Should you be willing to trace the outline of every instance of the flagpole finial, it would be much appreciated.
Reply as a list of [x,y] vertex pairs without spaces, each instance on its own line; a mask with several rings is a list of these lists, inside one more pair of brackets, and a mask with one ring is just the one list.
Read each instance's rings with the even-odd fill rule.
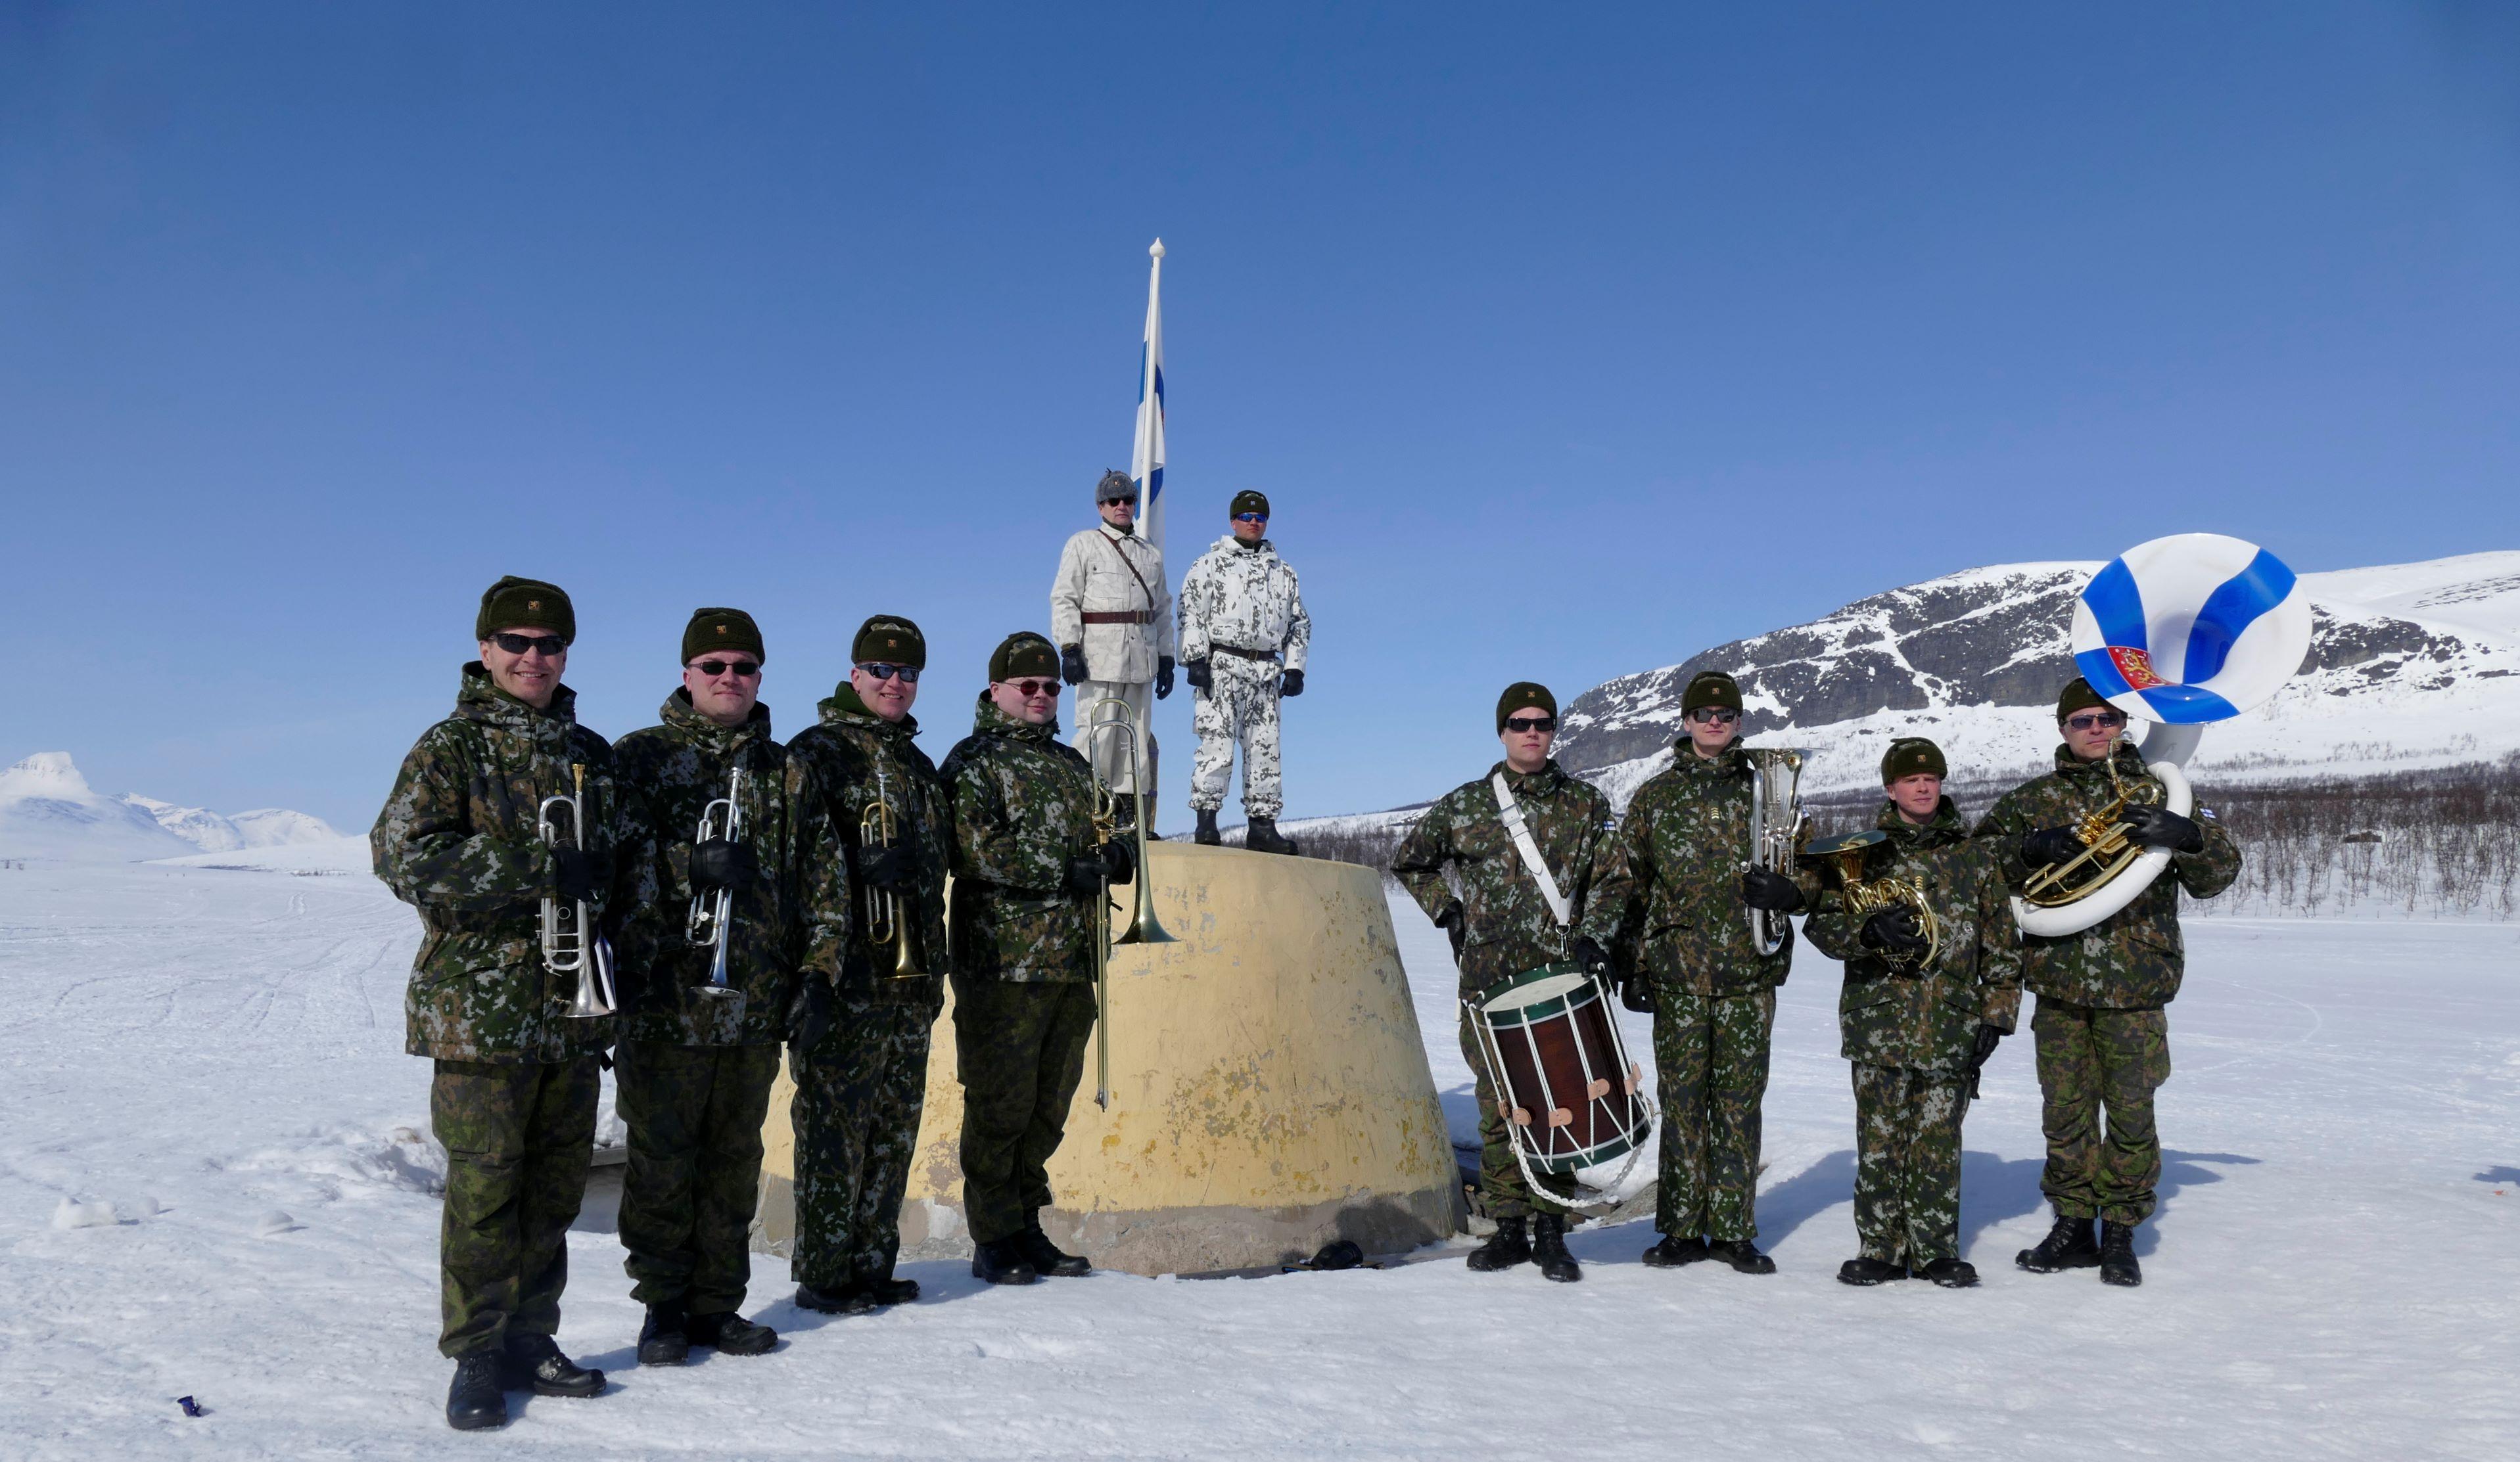
[[1152,258],[1160,259],[1164,256],[1166,251],[1162,242],[1159,237],[1150,244],[1149,253]]

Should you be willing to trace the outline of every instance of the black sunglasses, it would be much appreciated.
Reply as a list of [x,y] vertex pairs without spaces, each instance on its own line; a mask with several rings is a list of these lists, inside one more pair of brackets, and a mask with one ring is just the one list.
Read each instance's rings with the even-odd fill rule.
[[2119,711],[2079,713],[2066,720],[2065,725],[2074,731],[2086,731],[2097,729],[2115,729],[2125,726],[2128,722],[2127,714]]
[[694,662],[694,666],[705,676],[714,677],[726,674],[730,669],[740,677],[749,678],[759,674],[761,667],[758,662],[745,660],[730,661],[711,658]]
[[521,656],[530,651],[539,651],[547,658],[557,658],[565,652],[566,643],[560,636],[550,635],[535,637],[502,632],[491,636],[492,642],[505,652]]
[[1026,699],[1046,694],[1055,696],[1059,692],[1060,683],[1056,680],[1039,680],[1028,679],[1007,681],[1000,683],[1015,690]]
[[862,663],[856,667],[878,681],[890,679],[897,675],[906,685],[918,685],[922,671],[918,667],[878,662]]
[[1509,717],[1505,724],[1506,730],[1515,732],[1553,732],[1557,723],[1553,716]]
[[1740,720],[1740,712],[1729,708],[1702,706],[1689,713],[1688,720],[1701,724],[1730,725]]

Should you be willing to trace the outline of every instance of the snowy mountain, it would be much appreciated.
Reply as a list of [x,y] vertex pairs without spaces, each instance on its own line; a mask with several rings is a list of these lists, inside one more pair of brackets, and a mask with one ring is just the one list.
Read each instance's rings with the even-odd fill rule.
[[289,810],[263,809],[229,816],[134,795],[112,796],[91,788],[68,752],[40,752],[0,772],[0,855],[89,861],[130,861],[309,843],[339,836],[320,819]]
[[[1664,764],[1680,728],[1680,691],[1700,669],[1728,669],[1743,683],[1747,736],[1810,750],[1803,784],[1815,793],[1873,786],[1879,758],[1892,736],[1923,733],[1942,744],[1959,781],[2008,779],[2043,767],[2054,744],[2053,696],[2073,673],[2066,647],[2073,602],[2098,562],[2036,562],[1973,569],[1866,598],[1814,621],[1717,646],[1679,664],[1607,681],[1569,704],[1557,749],[1561,764],[1600,785],[1620,803]],[[2191,768],[2212,780],[2279,778],[2335,771],[2408,771],[2493,761],[2520,748],[2520,552],[2497,552],[2407,564],[2301,576],[2317,615],[2312,649],[2301,673],[2267,705],[2208,730]]]

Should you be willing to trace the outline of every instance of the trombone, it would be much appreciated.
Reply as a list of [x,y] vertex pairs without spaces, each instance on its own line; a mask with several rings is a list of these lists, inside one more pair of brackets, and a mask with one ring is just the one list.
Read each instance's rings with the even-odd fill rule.
[[[592,1018],[615,1013],[616,995],[609,945],[598,930],[587,902],[577,901],[563,908],[556,897],[546,896],[540,906],[540,944],[545,966],[551,973],[578,975],[577,986],[568,1014],[571,1018]],[[545,798],[538,806],[537,831],[544,844],[555,849],[584,849],[584,764],[571,764],[573,792]],[[566,814],[564,828],[556,813]]]
[[[913,954],[910,922],[916,906],[907,907],[899,895],[870,886],[865,892],[865,915],[869,948],[894,947],[894,955],[888,977],[898,979],[921,978],[926,974]],[[860,846],[890,849],[899,835],[898,816],[886,798],[884,772],[878,763],[877,796],[864,806],[859,825]]]
[[[1097,892],[1094,941],[1097,1012],[1097,1105],[1107,1110],[1110,1104],[1107,1036],[1109,1008],[1109,959],[1116,945],[1178,943],[1161,925],[1151,901],[1151,882],[1147,862],[1145,766],[1133,710],[1126,700],[1105,696],[1085,710],[1087,728],[1081,748],[1091,766],[1096,737],[1116,729],[1123,735],[1135,802],[1133,892],[1126,928],[1113,929],[1111,884],[1106,871]],[[1097,849],[1118,837],[1118,794],[1099,775],[1095,775],[1095,801],[1092,823]],[[1104,707],[1119,707],[1117,719],[1103,717]]]
[[[694,988],[697,993],[713,998],[742,1000],[743,992],[730,982],[730,958],[733,889],[722,886],[709,893],[694,892],[687,913],[686,940],[690,946],[713,948],[708,982]],[[732,841],[742,837],[744,821],[741,804],[743,769],[740,763],[732,770],[727,795],[704,804],[694,845],[719,839]]]

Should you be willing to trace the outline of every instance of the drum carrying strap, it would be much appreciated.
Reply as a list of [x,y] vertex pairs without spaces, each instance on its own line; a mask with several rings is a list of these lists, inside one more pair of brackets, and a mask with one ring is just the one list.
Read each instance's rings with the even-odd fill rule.
[[1490,784],[1498,805],[1500,815],[1524,865],[1534,878],[1559,928],[1564,929],[1570,921],[1571,905],[1558,888],[1529,830],[1526,820],[1502,772],[1493,774]]

